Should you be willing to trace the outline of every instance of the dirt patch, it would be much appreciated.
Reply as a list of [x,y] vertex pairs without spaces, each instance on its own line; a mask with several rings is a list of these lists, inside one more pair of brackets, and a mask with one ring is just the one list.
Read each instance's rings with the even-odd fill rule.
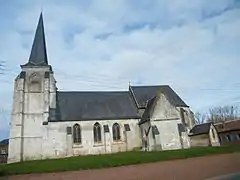
[[228,154],[211,156],[194,158],[187,159],[153,163],[137,165],[126,166],[113,168],[93,170],[88,170],[69,172],[52,173],[42,174],[36,174],[22,175],[6,177],[1,179],[8,180],[63,180],[67,179],[72,180],[133,180],[187,180],[202,180],[213,177],[230,173],[240,172],[240,153],[235,153],[233,154]]

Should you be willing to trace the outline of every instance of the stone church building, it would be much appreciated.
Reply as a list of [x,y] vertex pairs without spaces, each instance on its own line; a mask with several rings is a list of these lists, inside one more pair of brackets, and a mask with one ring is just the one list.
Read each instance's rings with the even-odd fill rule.
[[186,148],[190,146],[188,135],[189,130],[193,125],[193,115],[188,106],[173,90],[170,86],[129,86],[128,91],[92,91],[88,92],[58,91],[54,76],[54,72],[48,61],[46,47],[42,14],[41,14],[37,27],[28,63],[21,65],[21,71],[15,80],[13,102],[12,117],[10,131],[8,163],[15,162],[38,159],[65,157],[79,155],[112,153],[123,151],[130,151],[136,148],[141,148],[145,150],[166,150]]

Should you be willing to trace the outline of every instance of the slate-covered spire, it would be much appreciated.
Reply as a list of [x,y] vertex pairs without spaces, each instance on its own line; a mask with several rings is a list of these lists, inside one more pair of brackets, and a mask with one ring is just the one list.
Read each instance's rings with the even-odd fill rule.
[[33,43],[32,47],[31,52],[28,63],[26,64],[31,65],[48,65],[47,53],[46,48],[45,35],[44,31],[43,18],[42,12],[41,12],[37,27]]

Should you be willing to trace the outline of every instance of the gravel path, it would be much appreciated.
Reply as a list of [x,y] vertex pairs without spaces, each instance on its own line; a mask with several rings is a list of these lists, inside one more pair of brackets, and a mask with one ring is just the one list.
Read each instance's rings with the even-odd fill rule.
[[44,174],[35,174],[12,176],[2,178],[5,180],[70,180],[162,180],[202,180],[210,178],[217,176],[231,173],[240,172],[240,153],[236,153],[232,154],[218,155],[213,156],[193,158],[189,159],[169,161],[137,165],[118,167],[105,169],[93,170],[88,170],[69,172],[50,173]]

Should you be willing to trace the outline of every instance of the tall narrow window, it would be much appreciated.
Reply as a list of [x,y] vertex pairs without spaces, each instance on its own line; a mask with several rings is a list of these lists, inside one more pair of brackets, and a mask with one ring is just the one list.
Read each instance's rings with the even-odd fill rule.
[[213,139],[215,139],[215,133],[213,129],[211,129],[212,133]]
[[118,123],[114,123],[116,124],[113,124],[112,130],[113,134],[113,140],[116,141],[120,140],[121,139],[120,132],[120,127]]
[[96,143],[100,143],[102,141],[101,138],[101,127],[99,123],[95,123],[93,128],[94,138],[94,142]]
[[73,142],[76,144],[80,144],[81,142],[81,129],[79,124],[75,124],[73,127]]

